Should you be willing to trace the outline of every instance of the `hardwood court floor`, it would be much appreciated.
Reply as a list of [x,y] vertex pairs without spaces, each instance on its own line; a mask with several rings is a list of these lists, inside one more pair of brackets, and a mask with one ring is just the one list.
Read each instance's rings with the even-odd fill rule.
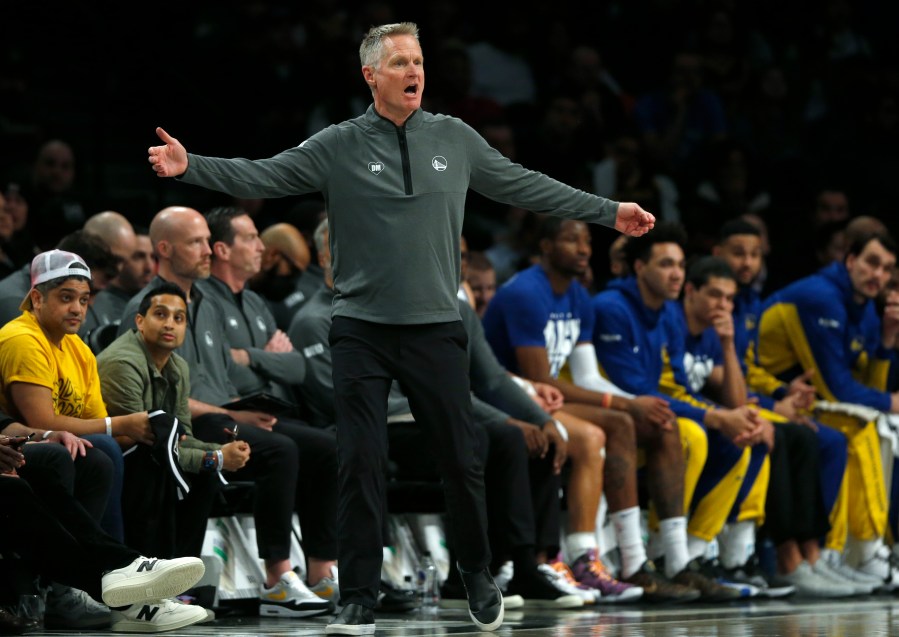
[[[899,636],[899,597],[881,595],[862,599],[824,602],[797,599],[736,602],[729,605],[689,605],[665,607],[638,605],[569,611],[507,611],[505,624],[496,635],[524,637],[876,637]],[[298,620],[260,618],[246,615],[226,614],[214,622],[167,633],[170,637],[189,636],[244,637],[304,637],[322,634],[329,617]],[[464,611],[440,610],[435,618],[425,618],[414,612],[408,614],[378,615],[376,637],[431,637],[473,635],[487,636],[475,629]],[[64,634],[112,634],[107,631],[94,633],[72,631]],[[60,632],[30,633],[30,635],[60,635]]]

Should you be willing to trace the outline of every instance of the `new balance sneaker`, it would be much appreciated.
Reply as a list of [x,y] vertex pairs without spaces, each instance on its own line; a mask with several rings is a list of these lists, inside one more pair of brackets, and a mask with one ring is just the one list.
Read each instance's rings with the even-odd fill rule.
[[714,564],[708,564],[706,560],[695,559],[690,561],[684,569],[672,577],[672,582],[693,588],[700,591],[700,601],[713,602],[732,601],[746,596],[742,590],[719,583],[717,574],[714,570]]
[[54,583],[47,592],[45,616],[45,625],[48,629],[89,628],[98,628],[110,626],[111,621],[111,613],[108,607],[95,601],[85,591]]
[[165,599],[134,604],[125,609],[111,611],[111,630],[115,632],[142,633],[154,633],[170,631],[207,621],[207,612],[203,607],[178,603],[170,599]]
[[538,565],[538,570],[547,580],[551,585],[559,591],[568,595],[575,596],[581,600],[581,605],[591,605],[596,604],[600,596],[599,591],[580,584],[575,580],[568,565],[560,560],[557,560],[551,563]]
[[620,603],[637,601],[644,595],[641,587],[630,583],[617,580],[611,576],[605,566],[599,558],[596,549],[591,549],[571,564],[571,570],[575,580],[581,584],[599,591],[601,595],[598,601],[602,603]]
[[333,565],[330,570],[331,575],[324,577],[315,585],[308,587],[310,591],[322,599],[329,601],[335,606],[339,605],[339,583],[337,567]]
[[508,592],[520,595],[525,600],[525,605],[536,608],[564,609],[577,608],[584,606],[584,600],[577,594],[556,585],[555,570],[550,577],[541,567],[550,568],[546,565],[535,566],[531,569],[519,569],[508,585]]
[[171,598],[194,586],[204,574],[205,568],[201,558],[185,557],[168,560],[143,557],[139,557],[126,566],[106,572],[101,579],[102,600],[108,607],[121,607],[145,601]]
[[795,587],[790,585],[778,585],[768,578],[762,569],[757,555],[753,555],[746,564],[732,569],[725,569],[726,578],[734,583],[750,585],[758,589],[758,596],[768,598],[782,598],[795,593]]
[[701,594],[697,589],[670,581],[659,573],[652,561],[647,560],[637,571],[622,581],[641,587],[643,591],[643,600],[653,603],[681,603],[693,601],[699,599]]
[[357,604],[349,603],[341,611],[325,628],[325,634],[333,634],[357,636],[362,635],[372,635],[375,631],[375,624],[373,610]]
[[854,581],[844,577],[841,574],[830,567],[826,559],[819,559],[812,565],[811,565],[813,572],[822,577],[838,584],[852,588],[855,595],[868,595],[872,593],[877,586],[873,584]]
[[854,595],[854,588],[835,582],[816,573],[806,561],[802,561],[792,573],[780,575],[779,578],[795,586],[797,595],[806,597],[825,598],[831,598],[848,597]]
[[497,630],[502,624],[504,616],[504,606],[502,593],[496,585],[488,569],[483,569],[469,574],[458,567],[459,573],[466,591],[468,600],[469,614],[473,622],[480,630],[489,632]]
[[193,600],[189,599],[184,596],[179,596],[171,599],[171,601],[179,604],[195,606],[196,607],[204,608],[206,615],[206,620],[197,623],[209,623],[216,620],[216,614],[214,610],[200,606]]
[[297,618],[313,616],[331,612],[333,608],[332,602],[321,598],[309,590],[294,571],[286,571],[272,588],[261,587],[259,612],[260,616],[272,616]]

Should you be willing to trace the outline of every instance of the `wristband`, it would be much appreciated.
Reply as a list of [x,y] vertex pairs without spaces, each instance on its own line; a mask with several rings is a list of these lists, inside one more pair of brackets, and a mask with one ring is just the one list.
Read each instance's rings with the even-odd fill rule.
[[108,416],[105,419],[106,435],[110,436],[114,435],[112,433],[112,418]]
[[47,430],[42,434],[41,439],[46,441],[49,437],[51,435],[55,432],[51,430]]
[[564,442],[568,442],[569,436],[567,430],[559,420],[555,419],[553,421],[555,426]]
[[224,462],[223,453],[220,449],[215,451],[217,463],[216,469],[220,474],[222,471]]
[[205,451],[202,464],[202,469],[206,471],[213,471],[218,470],[216,466],[218,458],[214,450]]
[[610,408],[612,401],[612,395],[609,393],[603,393],[601,403],[602,408],[606,408],[606,409]]

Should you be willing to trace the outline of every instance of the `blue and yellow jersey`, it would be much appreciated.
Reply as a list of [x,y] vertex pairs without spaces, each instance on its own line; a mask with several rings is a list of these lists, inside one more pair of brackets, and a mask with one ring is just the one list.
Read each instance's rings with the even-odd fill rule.
[[[668,336],[660,387],[667,396],[688,404],[695,409],[701,409],[703,412],[720,407],[700,393],[702,389],[711,371],[707,364],[723,364],[723,355],[717,335],[712,331],[706,330],[696,338],[690,336],[682,306],[675,302],[668,302],[665,307],[663,320]],[[692,372],[695,376],[693,383],[690,377]]]
[[751,396],[757,399],[760,406],[767,409],[773,409],[774,402],[783,398],[788,390],[788,385],[776,377],[761,365],[758,358],[758,328],[762,307],[762,297],[750,286],[743,286],[734,298],[734,310],[735,346],[740,359],[747,385]]
[[[689,395],[683,401],[663,390],[664,371],[671,370],[669,349],[672,330],[668,324],[671,319],[670,308],[674,303],[666,303],[661,310],[652,310],[643,303],[635,278],[631,276],[611,282],[606,290],[594,296],[593,303],[595,322],[593,341],[603,375],[624,390],[637,395],[658,395],[669,401],[671,408],[677,415],[702,424],[708,405],[696,405]],[[682,361],[676,360],[673,365],[678,371],[678,378],[684,379]],[[682,345],[679,349],[681,360],[684,352]]]
[[815,371],[812,381],[818,393],[826,400],[861,404],[883,411],[889,411],[890,395],[885,391],[890,361],[893,355],[881,347],[881,323],[873,302],[869,300],[861,304],[854,301],[853,290],[847,269],[842,263],[833,263],[815,274],[799,280],[775,293],[765,302],[759,325],[758,354],[761,365],[785,382],[810,368]]

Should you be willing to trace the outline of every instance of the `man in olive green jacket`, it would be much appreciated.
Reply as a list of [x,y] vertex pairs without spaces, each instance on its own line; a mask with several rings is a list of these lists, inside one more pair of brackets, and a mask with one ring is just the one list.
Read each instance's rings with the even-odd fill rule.
[[165,283],[150,290],[142,299],[135,321],[137,327],[124,333],[97,357],[103,397],[110,415],[161,410],[175,419],[185,432],[177,446],[178,463],[186,474],[189,492],[179,496],[175,480],[166,467],[155,460],[152,447],[137,445],[127,452],[123,504],[126,536],[130,544],[140,549],[155,548],[160,555],[199,555],[215,495],[221,484],[219,475],[223,470],[234,471],[243,467],[249,457],[250,449],[246,442],[237,440],[224,445],[199,440],[192,435],[188,402],[190,391],[188,363],[173,351],[183,343],[187,322],[187,304],[185,294],[177,285]]

